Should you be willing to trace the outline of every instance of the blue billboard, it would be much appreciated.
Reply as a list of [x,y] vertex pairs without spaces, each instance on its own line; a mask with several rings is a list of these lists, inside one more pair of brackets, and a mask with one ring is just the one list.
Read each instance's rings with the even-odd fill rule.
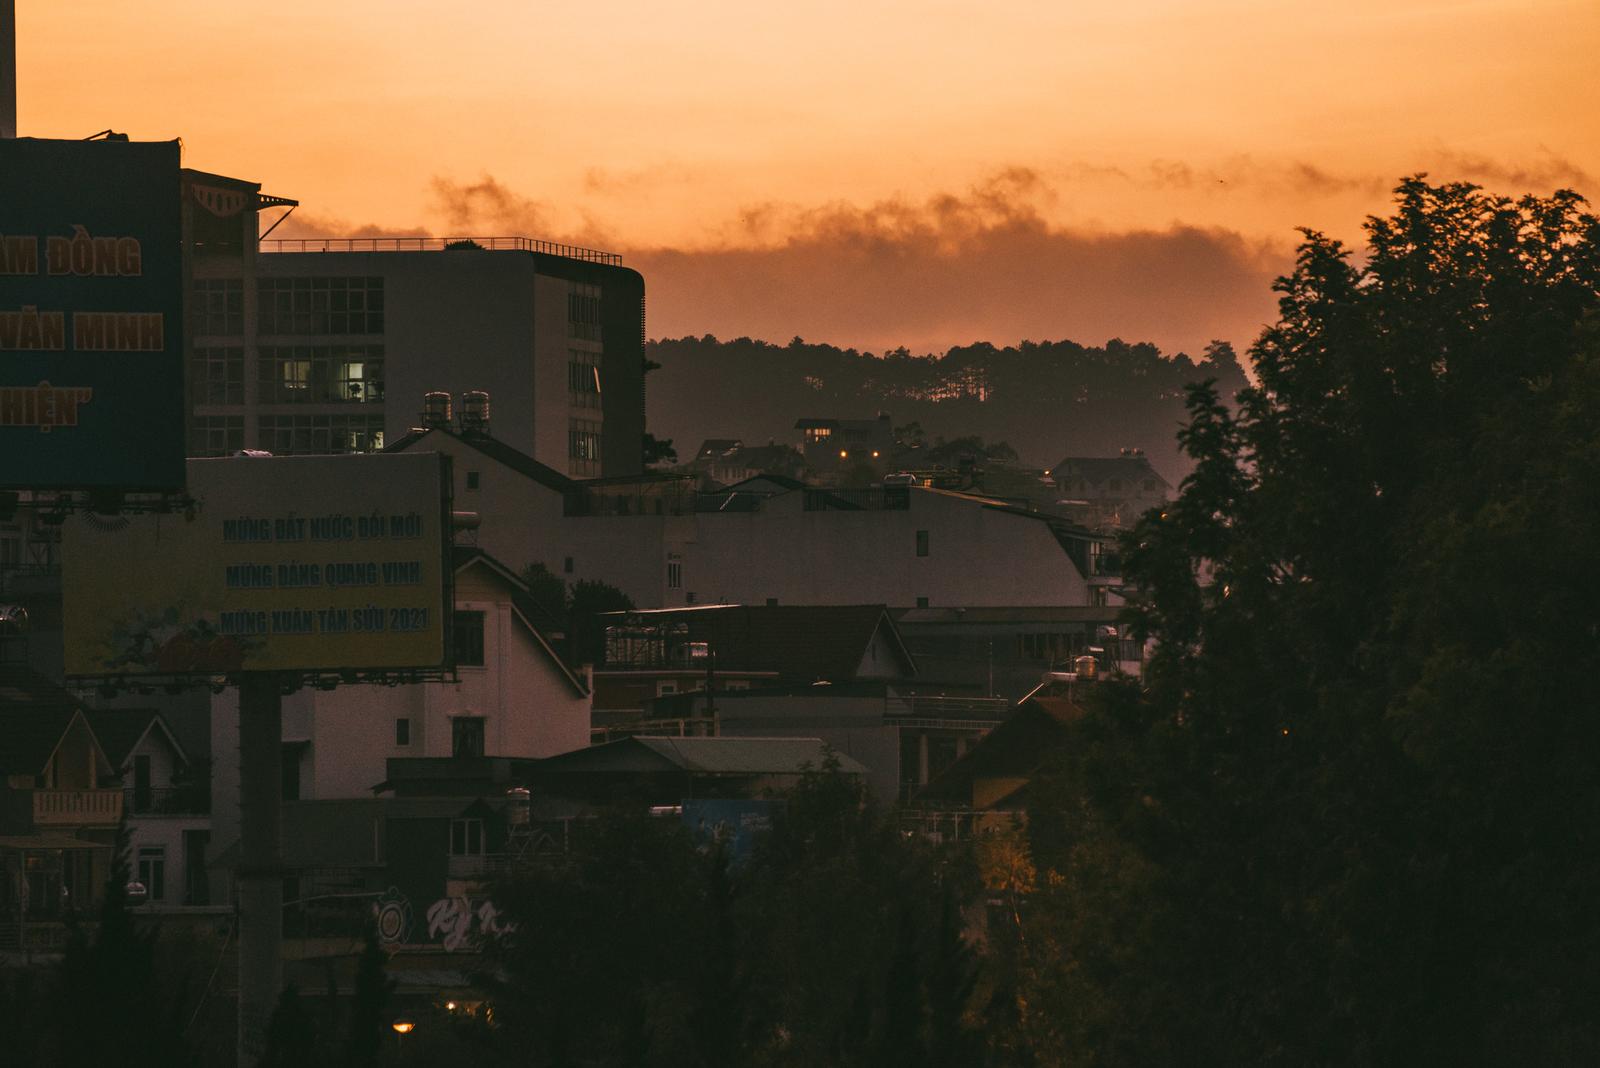
[[183,274],[179,143],[175,142],[69,141],[0,138],[0,488],[180,490],[184,479]]

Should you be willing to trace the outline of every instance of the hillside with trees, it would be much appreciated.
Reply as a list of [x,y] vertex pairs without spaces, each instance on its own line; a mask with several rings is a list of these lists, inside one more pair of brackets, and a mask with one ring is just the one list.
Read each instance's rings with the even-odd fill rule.
[[1047,467],[1069,454],[1114,455],[1124,446],[1143,446],[1155,466],[1174,482],[1187,468],[1175,442],[1184,415],[1185,387],[1211,378],[1225,397],[1249,385],[1240,362],[1227,342],[1213,342],[1201,358],[1163,355],[1155,346],[1113,340],[1094,348],[1069,341],[1029,342],[1000,349],[986,342],[952,349],[941,356],[915,355],[903,348],[879,355],[794,339],[784,346],[747,338],[724,341],[708,335],[650,342],[647,357],[661,366],[648,377],[648,423],[655,437],[673,440],[684,455],[708,437],[739,437],[751,444],[796,441],[795,421],[802,417],[870,418],[880,410],[889,412],[897,426],[917,422],[929,439],[971,436],[1008,443],[1027,466]]

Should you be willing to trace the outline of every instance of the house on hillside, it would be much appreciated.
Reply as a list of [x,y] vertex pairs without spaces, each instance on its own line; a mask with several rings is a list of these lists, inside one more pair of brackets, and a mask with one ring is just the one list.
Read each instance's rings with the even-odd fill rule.
[[89,711],[88,718],[124,791],[124,806],[129,834],[129,863],[134,878],[146,888],[146,903],[154,909],[210,905],[209,881],[206,865],[211,830],[209,768],[194,765],[161,714],[145,709]]
[[1065,457],[1048,472],[1062,498],[1060,505],[1069,509],[1077,522],[1096,530],[1126,529],[1131,526],[1143,512],[1172,498],[1172,486],[1153,467],[1140,448],[1123,448],[1118,457]]
[[70,915],[91,912],[99,904],[112,868],[115,834],[123,813],[124,790],[115,784],[113,769],[85,714],[86,706],[64,690],[22,667],[0,668],[0,709],[4,710],[4,730],[0,732],[0,948],[40,950],[60,949]]
[[708,488],[725,486],[762,475],[777,475],[793,479],[802,478],[806,471],[806,460],[793,446],[771,443],[764,446],[748,446],[736,439],[708,439],[688,469],[697,476],[701,485]]
[[794,426],[802,435],[801,451],[807,466],[819,476],[839,476],[864,465],[881,474],[895,453],[896,443],[889,413],[880,412],[875,419],[801,418]]

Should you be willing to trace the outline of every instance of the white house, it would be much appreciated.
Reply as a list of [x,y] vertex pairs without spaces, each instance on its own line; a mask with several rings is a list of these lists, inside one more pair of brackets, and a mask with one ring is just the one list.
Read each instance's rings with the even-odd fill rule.
[[204,769],[194,767],[171,729],[159,714],[148,710],[97,710],[86,715],[124,789],[124,805],[129,833],[129,862],[135,879],[146,887],[148,906],[158,909],[211,904],[205,861],[211,833],[210,797]]
[[[502,756],[542,757],[588,745],[590,721],[589,686],[567,663],[530,619],[526,600],[527,588],[508,567],[478,549],[457,549],[455,573],[455,634],[459,682],[392,686],[347,685],[329,691],[303,689],[283,698],[284,798],[314,800],[369,797],[386,776],[386,761],[392,757]],[[238,692],[230,689],[213,701],[215,856],[238,837]]]

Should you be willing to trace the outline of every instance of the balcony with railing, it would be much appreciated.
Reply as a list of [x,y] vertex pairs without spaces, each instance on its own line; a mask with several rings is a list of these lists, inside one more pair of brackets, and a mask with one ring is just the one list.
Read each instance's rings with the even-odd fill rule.
[[117,827],[123,812],[124,792],[119,789],[34,789],[32,793],[32,822],[38,826]]
[[203,783],[177,786],[157,788],[132,787],[125,790],[125,809],[130,817],[153,816],[186,816],[207,815],[210,811],[209,787]]
[[523,237],[369,237],[365,238],[341,238],[267,239],[259,242],[260,251],[266,253],[291,252],[404,252],[427,251],[519,251],[539,253],[601,264],[621,265],[622,255],[582,247]]

